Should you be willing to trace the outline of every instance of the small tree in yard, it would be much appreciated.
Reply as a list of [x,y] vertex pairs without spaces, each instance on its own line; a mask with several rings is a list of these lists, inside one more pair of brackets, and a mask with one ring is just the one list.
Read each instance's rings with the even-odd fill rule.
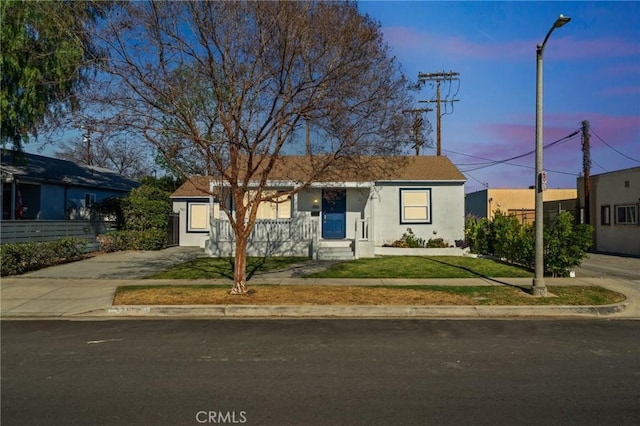
[[583,224],[573,225],[573,216],[567,212],[561,212],[551,226],[545,228],[545,233],[544,237],[545,245],[544,249],[545,265],[545,271],[550,272],[554,277],[566,275],[567,271],[571,268],[580,265],[581,261],[586,257],[586,252],[592,245],[591,235],[594,229],[589,225]]
[[169,193],[157,187],[149,185],[144,185],[132,190],[126,198],[110,198],[96,204],[94,208],[97,213],[116,218],[117,231],[101,236],[101,250],[105,251],[128,250],[158,250],[166,247],[167,239],[167,229],[172,208]]
[[169,216],[172,211],[172,207],[169,194],[161,189],[148,185],[144,185],[134,189],[130,192],[129,196],[122,200],[122,209],[124,218],[125,230],[144,231],[151,229],[158,229],[166,231],[169,220]]
[[[103,123],[134,129],[160,152],[171,169],[191,180],[191,170],[205,170],[215,183],[212,188],[192,179],[198,189],[219,199],[235,234],[235,268],[232,294],[246,294],[246,246],[261,202],[274,201],[308,187],[323,176],[339,182],[343,173],[358,171],[359,176],[370,176],[378,163],[367,160],[373,156],[386,156],[401,153],[411,127],[404,111],[412,106],[407,83],[383,40],[378,23],[358,12],[356,4],[351,2],[193,2],[122,2],[112,8],[96,36],[109,55],[89,97],[105,106],[101,111],[116,112],[102,119]],[[269,181],[275,169],[282,176],[283,157],[294,152],[306,154],[305,161],[285,163],[294,188],[286,194],[268,191]]]

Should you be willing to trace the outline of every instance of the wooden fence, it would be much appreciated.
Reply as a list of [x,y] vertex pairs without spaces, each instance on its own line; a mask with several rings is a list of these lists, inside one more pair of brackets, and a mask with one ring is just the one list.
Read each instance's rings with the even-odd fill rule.
[[87,251],[94,251],[99,248],[99,244],[96,239],[97,235],[108,232],[108,231],[116,228],[113,222],[71,220],[11,220],[11,221],[0,221],[0,244],[11,243],[53,241],[63,238],[74,238],[87,240]]

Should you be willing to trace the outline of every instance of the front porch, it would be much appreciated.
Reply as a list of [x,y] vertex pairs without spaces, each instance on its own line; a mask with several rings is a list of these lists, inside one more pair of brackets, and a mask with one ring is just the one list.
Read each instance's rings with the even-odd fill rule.
[[[352,224],[355,238],[325,239],[321,237],[320,216],[300,216],[290,219],[257,219],[247,243],[247,255],[260,257],[273,256],[307,256],[317,260],[349,260],[361,257],[374,257],[374,252],[373,242],[369,241],[368,224],[366,219],[358,219]],[[218,257],[228,257],[235,255],[235,238],[233,230],[229,221],[225,219],[212,219],[209,237],[205,243],[205,252],[211,256]]]

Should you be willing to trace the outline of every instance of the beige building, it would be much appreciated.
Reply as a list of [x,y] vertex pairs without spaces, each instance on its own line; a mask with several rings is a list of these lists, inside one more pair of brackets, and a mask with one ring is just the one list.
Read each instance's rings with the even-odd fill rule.
[[[492,219],[496,211],[500,211],[508,215],[516,215],[522,223],[533,223],[535,215],[535,189],[486,189],[465,195],[465,214]],[[543,198],[545,205],[545,220],[556,215],[560,211],[567,211],[574,213],[576,209],[577,189],[549,189],[544,191]]]
[[[640,167],[627,169],[591,176],[589,183],[589,214],[581,214],[584,220],[594,227],[594,251],[627,255],[640,256]],[[580,202],[580,207],[584,209],[584,178],[578,178],[578,183]]]

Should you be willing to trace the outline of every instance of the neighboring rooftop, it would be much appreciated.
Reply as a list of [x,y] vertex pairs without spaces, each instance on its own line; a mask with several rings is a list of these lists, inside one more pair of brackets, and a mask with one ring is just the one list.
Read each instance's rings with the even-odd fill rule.
[[139,186],[138,182],[110,170],[103,168],[78,164],[70,161],[10,150],[2,150],[1,161],[1,171],[3,181],[15,181],[56,184],[65,184],[74,186],[126,191]]

